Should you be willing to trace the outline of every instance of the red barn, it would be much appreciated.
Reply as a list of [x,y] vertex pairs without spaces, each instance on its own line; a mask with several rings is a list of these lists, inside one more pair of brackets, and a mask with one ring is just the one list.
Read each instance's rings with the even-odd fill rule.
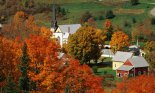
[[127,59],[125,63],[120,67],[116,70],[116,77],[121,77],[119,78],[124,77],[133,77],[143,74],[147,74],[148,73],[148,69],[149,65],[148,63],[143,57],[139,56],[134,56],[134,57]]

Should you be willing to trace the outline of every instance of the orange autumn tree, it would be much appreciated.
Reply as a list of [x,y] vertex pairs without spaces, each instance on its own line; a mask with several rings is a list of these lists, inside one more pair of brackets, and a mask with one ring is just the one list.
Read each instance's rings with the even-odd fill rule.
[[55,71],[51,71],[51,73],[47,74],[46,77],[42,83],[41,84],[41,88],[39,89],[44,89],[41,91],[44,91],[46,93],[51,92],[60,93],[64,93],[66,91],[73,93],[84,92],[91,93],[95,92],[96,93],[104,93],[104,91],[101,85],[101,80],[103,79],[94,75],[93,74],[90,68],[86,65],[80,65],[79,61],[72,59],[65,62],[59,62],[62,64],[59,64],[59,65]]
[[151,76],[141,75],[143,76],[137,76],[139,77],[129,79],[117,84],[117,85],[116,89],[111,92],[114,93],[154,93],[155,91],[155,77]]
[[116,31],[118,32],[114,32],[114,34],[112,36],[110,43],[111,47],[113,51],[123,50],[123,48],[127,47],[129,44],[129,39],[128,35],[121,31]]
[[105,34],[106,32],[107,40],[111,40],[111,39],[113,32],[113,28],[111,20],[107,19],[104,24],[104,26],[103,24],[104,29]]
[[31,15],[29,15],[21,11],[17,12],[11,21],[11,23],[4,25],[4,27],[2,29],[1,34],[7,38],[10,39],[14,40],[12,39],[16,39],[14,38],[19,37],[21,41],[23,41],[27,38],[28,38],[30,34],[37,35],[44,35],[45,37],[45,34],[48,38],[51,34],[50,29],[49,29],[45,27],[41,27],[35,24],[35,20],[33,16]]
[[17,64],[19,63],[20,59],[19,55],[21,54],[21,45],[17,40],[13,41],[12,40],[8,40],[5,38],[1,36],[0,37],[0,74],[1,78],[3,78],[2,82],[1,80],[0,83],[0,87],[4,87],[2,86],[6,83],[5,81],[7,80],[5,80],[8,76],[10,73],[14,78],[14,79],[17,84],[18,78],[20,76]]
[[80,92],[86,91],[89,93],[95,92],[102,93],[103,93],[103,89],[101,85],[101,78],[95,76],[91,70],[87,65],[80,65],[79,61],[74,60],[72,59],[61,61],[57,58],[57,50],[58,48],[56,44],[52,41],[45,37],[41,36],[30,36],[30,38],[26,40],[29,57],[31,61],[30,62],[30,66],[31,70],[29,72],[29,76],[32,80],[32,81],[36,82],[37,86],[37,90],[45,93],[54,92],[58,93],[62,93],[68,89],[68,91],[75,92],[75,93]]

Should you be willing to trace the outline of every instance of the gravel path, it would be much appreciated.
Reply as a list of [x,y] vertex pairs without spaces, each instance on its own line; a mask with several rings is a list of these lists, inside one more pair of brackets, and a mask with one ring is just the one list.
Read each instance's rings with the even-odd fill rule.
[[[155,6],[150,12],[151,15],[155,16]],[[155,5],[155,3],[149,3],[147,4],[151,4]]]
[[150,12],[151,15],[155,16],[155,8],[153,8]]

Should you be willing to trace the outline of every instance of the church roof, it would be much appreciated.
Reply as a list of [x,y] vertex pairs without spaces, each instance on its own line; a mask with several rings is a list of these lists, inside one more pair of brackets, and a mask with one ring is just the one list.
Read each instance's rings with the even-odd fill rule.
[[71,34],[74,34],[81,26],[81,24],[70,24],[68,25],[59,25],[59,27],[63,33],[68,32]]

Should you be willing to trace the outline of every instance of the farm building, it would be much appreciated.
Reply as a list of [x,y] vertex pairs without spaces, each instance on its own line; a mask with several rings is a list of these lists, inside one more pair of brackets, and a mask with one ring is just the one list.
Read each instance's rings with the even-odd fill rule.
[[134,77],[139,75],[146,74],[148,73],[148,69],[149,65],[148,63],[143,57],[139,56],[135,56],[131,58],[130,58],[127,60],[126,61],[122,66],[117,69],[116,70],[116,77]]
[[120,67],[125,63],[123,62],[127,62],[125,61],[133,56],[133,53],[129,52],[127,52],[117,51],[112,59],[112,66],[113,70],[115,70]]

